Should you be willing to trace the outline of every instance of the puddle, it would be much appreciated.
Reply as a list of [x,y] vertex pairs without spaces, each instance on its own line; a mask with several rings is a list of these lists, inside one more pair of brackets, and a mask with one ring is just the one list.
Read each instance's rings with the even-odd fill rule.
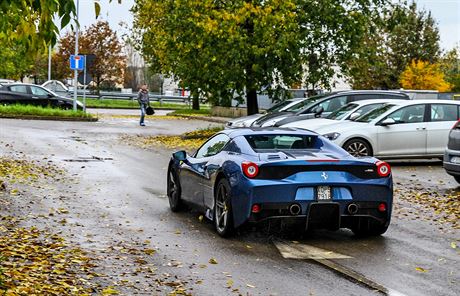
[[73,159],[63,159],[63,161],[68,162],[100,162],[108,160],[113,160],[113,158],[107,158],[95,156],[90,156],[92,157],[80,157]]

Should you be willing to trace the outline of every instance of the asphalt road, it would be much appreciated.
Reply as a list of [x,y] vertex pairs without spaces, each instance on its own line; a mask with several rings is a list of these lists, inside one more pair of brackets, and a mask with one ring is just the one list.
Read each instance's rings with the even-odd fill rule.
[[[134,283],[119,289],[127,295],[165,295],[169,289],[153,284],[157,278],[178,280],[194,295],[372,295],[380,293],[345,274],[351,272],[385,288],[390,295],[460,295],[459,250],[452,247],[451,242],[459,243],[459,230],[426,217],[417,205],[412,205],[405,200],[394,206],[409,211],[412,215],[395,214],[389,229],[383,237],[364,239],[355,238],[350,231],[316,231],[305,237],[290,237],[288,232],[268,232],[264,229],[243,228],[233,239],[222,239],[216,235],[210,223],[199,218],[201,214],[193,211],[176,214],[170,212],[165,192],[166,182],[166,169],[170,152],[162,148],[141,149],[119,140],[122,135],[134,135],[177,134],[211,125],[203,121],[181,120],[149,120],[145,128],[137,126],[137,119],[103,120],[93,123],[38,121],[0,119],[0,155],[49,161],[66,170],[67,185],[62,185],[60,181],[51,184],[39,204],[31,207],[26,200],[18,200],[15,207],[23,214],[47,212],[49,208],[67,207],[70,212],[66,226],[51,222],[30,221],[61,232],[71,240],[89,250],[105,250],[122,245],[147,245],[157,251],[149,262],[155,266],[155,276],[143,277],[136,273],[128,273],[133,264],[122,262],[124,257],[101,255],[99,269],[109,275],[108,282],[126,278]],[[394,179],[397,190],[435,190],[441,194],[452,194],[458,191],[457,183],[443,171],[440,161],[392,162]],[[320,248],[321,254],[338,267],[336,271],[317,260],[305,259],[311,257],[311,247]],[[274,243],[281,241],[287,249],[283,255]],[[291,256],[299,259],[283,258]]]

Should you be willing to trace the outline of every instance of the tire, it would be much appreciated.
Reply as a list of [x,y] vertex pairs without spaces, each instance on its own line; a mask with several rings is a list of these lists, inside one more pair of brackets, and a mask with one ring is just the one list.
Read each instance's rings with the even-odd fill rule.
[[170,165],[168,169],[167,186],[167,195],[169,200],[170,208],[172,212],[176,212],[180,211],[183,207],[183,203],[181,199],[181,188],[179,179],[176,170]]
[[375,222],[371,221],[368,223],[363,223],[362,225],[351,228],[352,232],[357,236],[360,237],[379,236],[383,234],[388,230],[389,224],[378,224]]
[[343,147],[347,152],[353,156],[358,157],[369,156],[373,156],[372,148],[371,148],[370,144],[363,140],[359,139],[351,139],[344,144]]
[[453,176],[454,178],[457,182],[458,183],[460,184],[460,176]]
[[214,215],[213,219],[215,228],[217,233],[222,237],[228,237],[232,234],[234,230],[233,223],[233,215],[231,203],[231,195],[230,197],[231,188],[229,182],[225,179],[220,179],[216,187],[214,203]]

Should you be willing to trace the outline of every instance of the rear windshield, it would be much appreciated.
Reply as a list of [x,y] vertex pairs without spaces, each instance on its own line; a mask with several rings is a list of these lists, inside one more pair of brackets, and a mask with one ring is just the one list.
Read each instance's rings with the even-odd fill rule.
[[305,100],[300,101],[300,102],[286,109],[286,111],[291,112],[297,112],[303,109],[307,106],[313,103],[326,96],[325,94],[323,95],[319,95],[311,97]]
[[319,144],[317,136],[311,135],[312,136],[307,135],[275,134],[271,134],[269,135],[249,135],[245,136],[247,141],[254,151],[267,150],[278,150],[301,149],[318,149]]
[[357,122],[365,122],[367,123],[371,121],[384,113],[396,105],[390,104],[386,104],[382,106],[362,115],[355,120]]

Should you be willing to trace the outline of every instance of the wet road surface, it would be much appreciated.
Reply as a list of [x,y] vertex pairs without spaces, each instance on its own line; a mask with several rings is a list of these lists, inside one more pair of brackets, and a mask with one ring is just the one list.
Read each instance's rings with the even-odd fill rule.
[[[305,237],[291,237],[286,232],[268,233],[262,229],[243,228],[233,239],[222,239],[216,235],[210,222],[202,221],[198,212],[171,213],[165,193],[167,168],[170,152],[158,147],[140,149],[120,141],[120,136],[127,134],[176,134],[209,126],[208,122],[185,120],[151,120],[146,128],[138,127],[136,119],[104,120],[94,123],[78,123],[0,119],[0,155],[16,156],[20,153],[31,159],[48,159],[67,170],[73,186],[65,189],[65,206],[70,209],[69,225],[61,227],[62,232],[88,249],[102,249],[124,242],[145,242],[157,251],[154,261],[158,274],[173,276],[184,281],[193,295],[374,295],[378,292],[314,260],[284,258],[273,242],[281,240],[289,247],[305,250],[314,247],[324,250],[324,254],[339,254],[349,257],[340,259],[332,257],[331,261],[347,270],[351,270],[388,289],[390,295],[460,295],[459,250],[451,246],[452,241],[460,245],[458,229],[413,216],[395,215],[387,233],[379,238],[356,239],[349,230],[341,230],[336,232],[316,231]],[[440,161],[392,162],[394,181],[401,190],[419,185],[424,188],[441,192],[455,192],[457,185],[454,179],[443,172]],[[151,283],[144,280],[124,292],[128,295],[162,295],[167,292],[151,289]],[[50,207],[60,207],[61,199],[44,199],[40,206],[45,211]],[[117,263],[105,268],[109,273]],[[55,185],[55,191],[64,190]]]

